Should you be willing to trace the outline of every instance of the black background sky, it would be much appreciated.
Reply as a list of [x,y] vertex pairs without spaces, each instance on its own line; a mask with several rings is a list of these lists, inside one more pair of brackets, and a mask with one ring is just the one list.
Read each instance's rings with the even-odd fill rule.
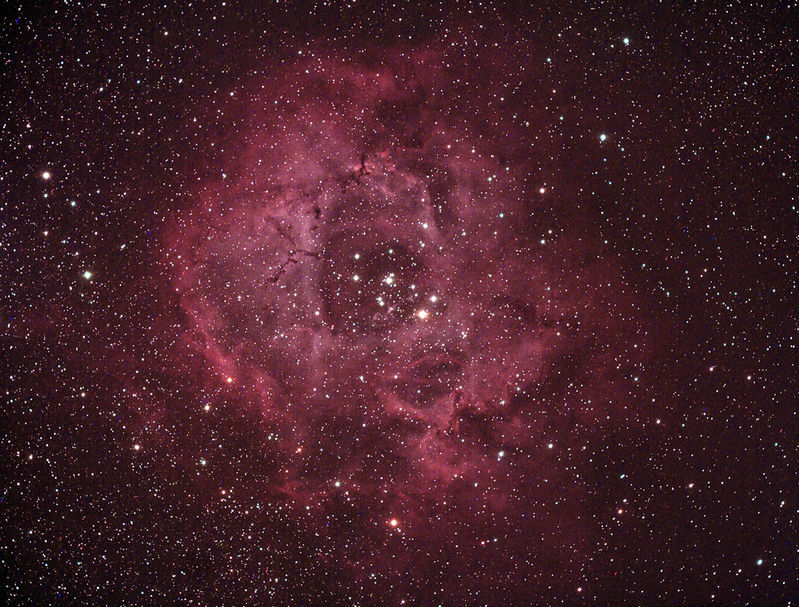
[[[790,6],[669,3],[305,3],[65,4],[12,5],[3,18],[0,84],[0,338],[2,345],[0,592],[9,604],[360,604],[788,604],[799,597],[797,361],[796,13]],[[314,244],[309,254],[292,251],[274,291],[256,282],[276,271],[268,225]],[[287,312],[317,302],[300,285],[318,285],[321,321]],[[430,212],[435,236],[418,250],[413,230]],[[299,228],[307,213],[286,202],[294,196],[319,210],[314,228]],[[430,195],[429,206],[418,211],[406,197],[411,185]],[[358,270],[348,246],[371,251],[374,263]],[[469,325],[475,339],[459,345],[444,337]],[[396,316],[369,307],[384,290]],[[431,293],[442,299],[426,319],[418,308]],[[386,248],[402,242],[407,256],[393,261]],[[396,271],[396,288],[380,278]],[[367,278],[354,287],[350,270]]]

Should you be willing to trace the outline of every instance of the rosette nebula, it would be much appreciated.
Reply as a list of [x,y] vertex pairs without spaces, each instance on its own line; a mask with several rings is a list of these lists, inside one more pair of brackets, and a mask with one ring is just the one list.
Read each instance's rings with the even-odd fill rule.
[[[541,175],[549,152],[538,144],[535,110],[500,101],[503,85],[491,81],[490,66],[512,69],[499,51],[487,61],[471,62],[440,50],[406,48],[383,53],[372,62],[335,57],[298,62],[253,85],[249,103],[230,109],[244,125],[222,153],[226,174],[202,180],[188,207],[176,215],[165,233],[164,261],[185,319],[180,349],[198,356],[204,393],[222,385],[220,396],[254,415],[263,433],[274,439],[263,452],[264,489],[311,519],[330,543],[326,549],[347,575],[378,574],[380,595],[434,600],[436,586],[456,577],[450,596],[464,601],[481,588],[500,584],[514,596],[568,586],[585,574],[589,518],[579,469],[588,436],[626,408],[646,416],[647,404],[630,400],[629,389],[647,346],[647,325],[613,263],[579,217],[579,203]],[[477,92],[458,87],[459,78],[478,71],[485,85]],[[486,107],[485,115],[464,114],[463,103]],[[409,569],[416,571],[411,587],[400,581]],[[412,588],[425,578],[432,588]],[[521,87],[530,76],[520,70]]]

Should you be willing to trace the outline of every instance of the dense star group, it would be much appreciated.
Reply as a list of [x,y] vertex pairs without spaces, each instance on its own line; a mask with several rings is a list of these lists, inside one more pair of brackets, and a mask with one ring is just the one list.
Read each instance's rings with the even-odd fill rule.
[[517,9],[469,2],[394,6],[362,3],[286,3],[248,8],[227,3],[129,9],[65,4],[45,15],[21,6],[0,31],[9,48],[0,174],[0,338],[3,349],[0,524],[0,597],[9,604],[164,605],[284,605],[783,604],[797,597],[796,244],[794,101],[786,20],[779,8],[649,7],[613,3],[591,11],[561,3]]

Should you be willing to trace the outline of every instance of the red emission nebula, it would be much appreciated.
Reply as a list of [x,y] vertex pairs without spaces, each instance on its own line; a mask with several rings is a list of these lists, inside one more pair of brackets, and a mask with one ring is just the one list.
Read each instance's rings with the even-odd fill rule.
[[[492,72],[517,72],[518,87],[534,96],[535,74],[513,63],[513,48],[470,61],[430,47],[394,49],[365,60],[331,54],[272,69],[223,106],[232,126],[215,152],[223,169],[200,181],[190,201],[163,231],[162,264],[182,314],[182,334],[175,346],[175,359],[197,373],[195,400],[209,409],[232,407],[253,421],[262,454],[257,473],[243,476],[229,489],[237,496],[257,497],[289,511],[289,534],[313,534],[320,546],[318,556],[348,579],[376,575],[383,596],[424,595],[424,589],[397,587],[391,576],[412,570],[432,585],[459,576],[453,599],[494,582],[516,597],[550,591],[573,593],[590,574],[591,519],[581,465],[591,435],[604,432],[618,414],[642,407],[629,398],[636,363],[646,355],[646,333],[633,291],[625,285],[611,256],[604,256],[568,184],[547,182],[543,176],[550,151],[535,144],[542,120],[529,105],[504,103],[505,86],[492,84]],[[484,117],[458,112],[465,96],[486,105]],[[479,91],[460,87],[461,75],[477,72],[486,83]]]

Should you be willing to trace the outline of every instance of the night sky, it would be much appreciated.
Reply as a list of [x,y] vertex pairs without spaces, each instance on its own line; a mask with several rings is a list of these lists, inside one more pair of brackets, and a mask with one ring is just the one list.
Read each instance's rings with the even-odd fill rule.
[[786,3],[725,7],[716,2],[535,4],[330,2],[287,1],[258,3],[66,3],[11,6],[2,19],[0,89],[0,403],[0,603],[14,605],[787,605],[799,602],[799,340],[797,166],[796,11]]

